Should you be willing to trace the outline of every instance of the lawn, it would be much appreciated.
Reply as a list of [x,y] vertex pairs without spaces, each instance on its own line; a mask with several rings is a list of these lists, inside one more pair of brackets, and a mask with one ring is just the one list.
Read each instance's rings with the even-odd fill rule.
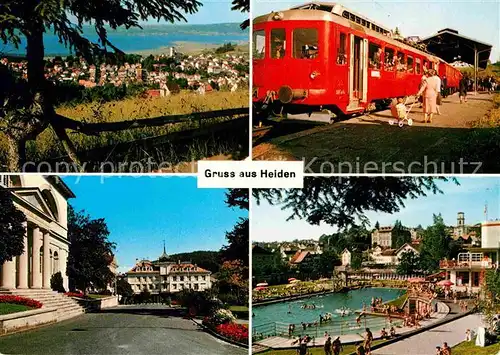
[[229,309],[237,318],[242,319],[248,319],[249,317],[249,308],[246,306],[241,306],[233,305],[229,307]]
[[34,309],[33,308],[22,305],[9,303],[0,303],[0,315],[2,315],[26,311]]
[[477,355],[494,355],[500,352],[500,342],[483,347],[479,347],[475,345],[475,341],[469,341],[467,342],[463,342],[452,348],[452,355],[468,355],[472,354]]
[[[288,350],[272,350],[264,352],[261,354],[270,355],[296,355],[297,353],[296,349],[292,349]],[[351,354],[355,352],[356,345],[354,344],[348,344],[350,345],[345,345],[343,346],[343,350],[340,354],[345,355]],[[324,352],[323,347],[318,347],[309,349],[309,354],[314,355],[324,355]],[[372,345],[376,345],[385,342],[385,340],[375,340]]]
[[103,298],[110,297],[109,295],[105,295],[93,294],[88,294],[87,297],[93,299],[99,299]]
[[[91,123],[126,121],[136,119],[144,119],[162,116],[193,113],[234,108],[248,107],[248,90],[241,89],[235,92],[225,92],[219,91],[204,95],[186,91],[166,97],[142,98],[128,98],[123,100],[104,103],[96,102],[74,106],[65,105],[56,109],[57,113],[76,120]],[[69,131],[67,132],[77,151],[85,151],[93,149],[146,138],[160,136],[199,127],[198,121],[162,125],[161,126],[133,129],[116,132],[106,132],[96,135],[86,135]],[[61,156],[66,154],[61,144],[51,128],[47,129],[39,135],[35,141],[28,141],[27,148],[27,155],[28,161],[42,161]],[[6,138],[0,131],[0,165],[5,158],[8,147]],[[203,126],[228,121],[228,117],[203,120]],[[207,151],[198,153],[204,157],[232,152]],[[222,147],[224,142],[219,142]],[[198,146],[197,150],[202,150]]]

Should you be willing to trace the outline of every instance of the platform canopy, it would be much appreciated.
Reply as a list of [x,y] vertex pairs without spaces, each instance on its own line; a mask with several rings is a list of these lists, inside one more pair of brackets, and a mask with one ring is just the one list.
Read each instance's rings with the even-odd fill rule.
[[449,63],[460,61],[476,66],[476,54],[478,60],[477,67],[485,69],[486,67],[491,53],[492,45],[487,44],[459,34],[458,31],[448,28],[447,28],[440,31],[436,34],[421,40],[421,43],[426,44],[427,50]]

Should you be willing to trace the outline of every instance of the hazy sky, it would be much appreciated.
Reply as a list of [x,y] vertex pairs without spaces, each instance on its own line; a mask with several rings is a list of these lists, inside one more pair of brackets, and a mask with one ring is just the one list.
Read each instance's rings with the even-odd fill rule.
[[[445,28],[451,28],[457,30],[460,34],[494,46],[490,58],[493,62],[500,61],[500,2],[496,0],[476,0],[468,1],[446,0],[422,0],[418,1],[390,0],[382,0],[378,1],[337,1],[346,7],[367,17],[391,29],[398,27],[404,36],[418,35],[422,38],[432,35]],[[254,17],[274,11],[282,10],[308,2],[309,1],[276,1],[252,0],[252,16]]]
[[128,177],[119,176],[102,178],[98,176],[87,176],[81,177],[67,176],[62,178],[74,192],[77,198],[68,201],[77,210],[83,209],[94,218],[105,218],[110,232],[110,240],[117,243],[116,255],[120,272],[128,271],[134,265],[136,258],[144,258],[155,259],[161,255],[165,239],[167,254],[171,254],[199,250],[218,250],[226,243],[225,232],[231,230],[240,216],[247,216],[247,211],[229,208],[224,204],[226,189],[198,189],[196,177],[162,177],[158,176]]
[[[459,177],[460,187],[451,182],[437,182],[444,194],[430,195],[413,200],[406,200],[405,207],[398,213],[392,214],[367,212],[373,227],[378,220],[381,225],[392,225],[397,218],[405,225],[411,227],[420,224],[425,227],[432,223],[433,214],[441,213],[446,223],[450,225],[456,224],[457,212],[465,212],[466,223],[474,224],[484,220],[484,205],[488,203],[488,219],[500,218],[500,178],[470,177]],[[281,210],[279,206],[271,206],[263,201],[259,206],[253,203],[251,222],[251,241],[280,241],[309,238],[318,239],[321,235],[334,233],[337,229],[328,225],[312,226],[302,220],[285,221],[291,212]]]

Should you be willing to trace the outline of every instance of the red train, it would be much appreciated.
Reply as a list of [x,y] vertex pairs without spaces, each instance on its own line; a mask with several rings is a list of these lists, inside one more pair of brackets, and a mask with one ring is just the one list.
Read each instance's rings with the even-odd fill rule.
[[256,18],[253,23],[253,101],[257,108],[265,106],[291,113],[308,113],[319,110],[327,109],[338,115],[357,113],[375,109],[377,105],[387,105],[392,98],[414,94],[418,91],[424,68],[436,68],[440,76],[446,75],[449,92],[456,91],[462,75],[459,70],[454,68],[439,58],[391,37],[389,30],[380,25],[337,4],[327,3],[311,3],[280,12],[275,12]]

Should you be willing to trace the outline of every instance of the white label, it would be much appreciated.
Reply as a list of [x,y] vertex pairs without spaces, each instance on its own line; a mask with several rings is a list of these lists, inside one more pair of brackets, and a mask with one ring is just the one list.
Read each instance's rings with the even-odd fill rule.
[[198,178],[197,180],[199,188],[302,188],[304,176],[304,161],[209,161],[205,160],[198,162]]
[[380,77],[380,72],[378,71],[372,70],[371,72],[371,76],[374,77]]

